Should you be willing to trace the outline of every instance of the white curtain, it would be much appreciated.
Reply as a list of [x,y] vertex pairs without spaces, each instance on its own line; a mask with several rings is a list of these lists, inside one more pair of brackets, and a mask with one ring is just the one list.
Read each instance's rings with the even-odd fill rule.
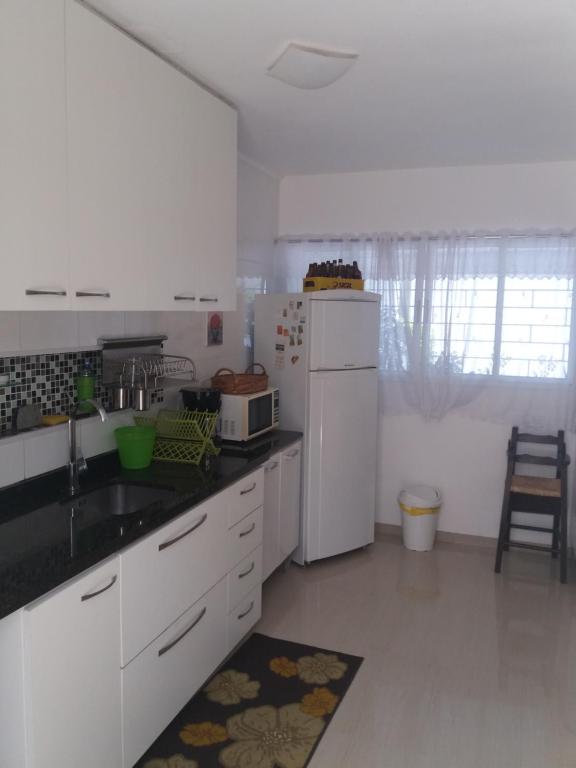
[[414,410],[429,419],[437,419],[454,409],[465,415],[541,431],[564,429],[576,430],[576,391],[574,380],[576,336],[573,305],[576,271],[576,233],[518,233],[470,234],[455,233],[411,236],[383,234],[313,238],[285,239],[277,244],[274,271],[274,291],[299,292],[309,263],[342,259],[345,263],[357,261],[363,273],[367,289],[381,294],[381,329],[380,352],[381,408],[389,411]]

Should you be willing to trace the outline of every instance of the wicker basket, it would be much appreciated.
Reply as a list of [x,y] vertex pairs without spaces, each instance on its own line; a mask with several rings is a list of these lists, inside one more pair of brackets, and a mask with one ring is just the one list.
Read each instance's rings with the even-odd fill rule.
[[[212,378],[211,382],[213,387],[219,390],[224,394],[236,394],[240,395],[256,393],[267,389],[268,385],[268,376],[264,367],[258,362],[247,368],[244,373],[238,374],[234,373],[231,369],[225,368],[220,368]],[[262,373],[254,373],[253,369],[257,367],[262,368]]]

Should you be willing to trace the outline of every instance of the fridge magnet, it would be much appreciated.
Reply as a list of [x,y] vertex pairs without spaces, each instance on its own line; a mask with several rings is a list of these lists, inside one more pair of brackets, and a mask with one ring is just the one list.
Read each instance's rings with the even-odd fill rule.
[[303,302],[301,301],[297,301],[297,305],[296,303],[297,309],[299,309],[303,306]]
[[282,311],[282,314],[283,318],[287,318],[288,316],[288,311],[285,307]]
[[283,344],[276,344],[275,347],[276,352],[284,352],[285,348],[285,345]]
[[207,312],[205,315],[206,320],[204,340],[204,345],[209,347],[210,346],[223,345],[223,312]]
[[283,333],[284,337],[288,337],[290,334],[288,328],[284,328]]
[[276,328],[277,335],[282,336],[283,336],[283,325],[277,325]]
[[289,309],[292,310],[294,309],[294,302],[295,301],[291,300],[289,302]]
[[282,355],[277,355],[276,354],[274,367],[279,370],[282,370],[284,367],[284,356]]
[[303,344],[302,337],[300,336],[298,336],[297,341],[297,345],[300,346]]
[[291,361],[291,364],[294,365],[298,362],[299,358],[299,355],[294,355],[290,357]]
[[295,346],[295,339],[294,335],[290,335],[290,339],[289,344],[291,346]]

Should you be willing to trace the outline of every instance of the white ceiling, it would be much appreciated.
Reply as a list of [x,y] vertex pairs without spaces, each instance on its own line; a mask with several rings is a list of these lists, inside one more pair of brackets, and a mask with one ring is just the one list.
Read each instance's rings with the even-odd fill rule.
[[[568,0],[242,0],[90,0],[93,6],[234,102],[239,109],[240,151],[280,175],[399,168],[564,160],[576,158],[576,2]],[[297,90],[266,75],[266,69],[290,39],[359,51],[360,59],[343,79],[320,91]]]

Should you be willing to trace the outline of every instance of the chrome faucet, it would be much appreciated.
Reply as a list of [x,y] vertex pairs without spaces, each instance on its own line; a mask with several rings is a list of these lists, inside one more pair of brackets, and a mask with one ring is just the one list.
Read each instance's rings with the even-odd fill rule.
[[107,417],[104,409],[101,404],[92,399],[87,399],[79,401],[71,410],[68,421],[68,443],[69,451],[68,474],[69,481],[68,486],[69,495],[74,497],[79,491],[79,474],[87,469],[86,461],[83,456],[77,457],[77,442],[76,425],[78,410],[81,405],[88,404],[92,405],[98,413],[102,422],[105,422]]

